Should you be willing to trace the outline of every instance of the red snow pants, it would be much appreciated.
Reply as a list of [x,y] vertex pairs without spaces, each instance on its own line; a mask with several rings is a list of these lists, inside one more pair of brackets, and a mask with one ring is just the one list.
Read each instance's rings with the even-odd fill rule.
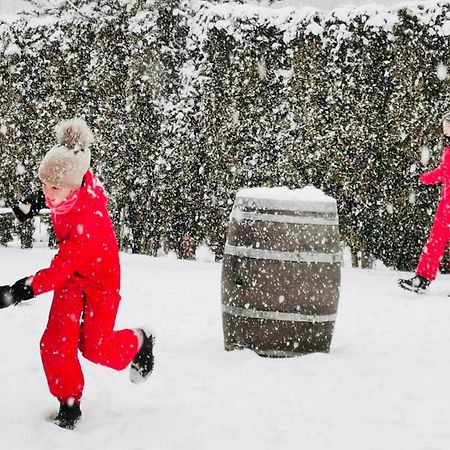
[[439,206],[430,232],[428,240],[424,247],[416,270],[416,274],[421,276],[432,282],[435,279],[448,242],[450,239],[450,204],[442,202]]
[[84,379],[78,357],[78,350],[90,361],[118,370],[122,370],[132,361],[138,350],[138,341],[134,332],[129,329],[118,331],[113,331],[120,298],[119,294],[115,292],[102,292],[97,289],[83,289],[81,281],[74,276],[70,276],[65,283],[55,290],[47,326],[40,343],[41,356],[50,391],[61,403],[67,403],[72,401],[79,402],[82,395],[84,384]]

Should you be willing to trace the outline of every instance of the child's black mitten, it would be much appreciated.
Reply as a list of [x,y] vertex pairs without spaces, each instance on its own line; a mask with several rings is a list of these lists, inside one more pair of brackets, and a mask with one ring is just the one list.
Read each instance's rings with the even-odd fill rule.
[[23,222],[39,213],[40,210],[46,207],[45,198],[44,193],[40,190],[34,193],[33,193],[28,196],[23,198],[19,201],[17,205],[12,206],[12,209],[17,219],[21,222]]
[[30,299],[36,297],[31,287],[30,278],[26,277],[16,282],[11,286],[7,285],[3,286],[0,286],[0,309],[7,307],[13,304],[15,305],[21,302],[21,301]]

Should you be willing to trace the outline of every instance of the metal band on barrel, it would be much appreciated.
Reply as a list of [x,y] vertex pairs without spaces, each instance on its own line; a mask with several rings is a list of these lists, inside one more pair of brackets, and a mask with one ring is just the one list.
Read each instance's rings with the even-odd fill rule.
[[225,246],[224,253],[229,255],[259,259],[283,261],[314,263],[337,263],[341,262],[341,257],[340,253],[324,253],[302,252],[288,252],[256,249],[249,247],[239,247],[226,244]]
[[[303,353],[293,351],[279,350],[265,350],[259,349],[254,351],[260,356],[275,357],[292,357],[301,355]],[[308,353],[310,352],[305,352]]]
[[[302,354],[309,353],[309,352],[302,353],[297,351],[279,350],[266,350],[258,348],[259,349],[253,349],[257,354],[261,356],[278,357],[293,357],[298,356]],[[232,344],[234,345],[229,345],[225,344],[225,349],[228,351],[239,349],[244,349],[248,347],[242,345]]]
[[260,214],[242,211],[238,209],[234,209],[231,217],[238,221],[242,220],[265,221],[269,222],[286,223],[296,224],[315,225],[319,225],[334,226],[338,225],[338,221],[337,217],[330,219],[319,218],[309,217],[300,217],[283,215],[267,214]]
[[262,311],[254,309],[241,308],[229,305],[222,305],[222,312],[235,316],[252,318],[255,319],[260,319],[281,321],[304,322],[328,322],[335,321],[337,314],[319,315],[308,315],[297,313],[291,313],[271,311]]
[[327,202],[307,201],[289,200],[269,199],[239,196],[236,199],[235,204],[266,209],[284,210],[295,211],[332,213],[337,214],[337,209],[336,203],[334,200]]

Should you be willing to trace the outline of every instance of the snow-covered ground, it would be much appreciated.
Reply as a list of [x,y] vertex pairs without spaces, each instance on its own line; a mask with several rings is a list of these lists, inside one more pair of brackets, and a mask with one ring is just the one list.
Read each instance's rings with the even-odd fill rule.
[[[81,358],[86,380],[82,419],[74,432],[59,429],[48,420],[57,410],[56,401],[48,394],[39,356],[39,338],[45,326],[51,297],[47,294],[18,306],[0,310],[0,352],[2,359],[0,390],[0,448],[44,450],[122,449],[187,450],[298,450],[354,450],[447,450],[450,446],[449,376],[450,372],[450,300],[445,296],[450,290],[450,276],[440,276],[426,296],[415,296],[399,290],[395,280],[403,274],[386,270],[343,269],[341,297],[331,353],[284,359],[262,359],[249,350],[225,352],[223,348],[220,301],[220,264],[177,260],[169,257],[152,258],[140,255],[122,254],[123,276],[123,299],[117,322],[118,327],[135,326],[150,322],[157,330],[156,367],[147,384],[136,386],[128,381],[128,371],[118,372],[95,365]],[[47,249],[22,250],[15,248],[0,248],[0,284],[12,282],[46,266],[54,252]]]

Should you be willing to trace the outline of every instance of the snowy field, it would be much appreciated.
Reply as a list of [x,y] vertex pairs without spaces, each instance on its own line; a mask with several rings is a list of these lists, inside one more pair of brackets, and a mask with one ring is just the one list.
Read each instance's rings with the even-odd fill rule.
[[[450,276],[440,276],[428,295],[419,297],[399,290],[395,280],[402,274],[386,270],[343,269],[341,298],[331,352],[286,359],[262,359],[249,350],[229,352],[223,350],[220,302],[220,264],[177,260],[169,257],[151,258],[146,256],[122,254],[123,274],[123,299],[117,322],[118,327],[138,326],[145,323],[153,324],[157,331],[156,363],[154,373],[145,385],[130,384],[128,370],[118,372],[95,365],[81,358],[87,382],[82,403],[83,417],[74,432],[61,429],[50,423],[50,417],[56,413],[57,403],[48,393],[39,355],[39,338],[45,326],[50,303],[50,294],[0,312],[0,353],[2,357],[0,392],[0,448],[44,450],[124,449],[185,450],[325,450],[438,450],[450,449],[450,411],[448,399],[450,392],[450,301],[446,296],[450,289]],[[54,252],[47,249],[22,250],[15,248],[0,248],[1,283],[10,283],[47,265]]]

